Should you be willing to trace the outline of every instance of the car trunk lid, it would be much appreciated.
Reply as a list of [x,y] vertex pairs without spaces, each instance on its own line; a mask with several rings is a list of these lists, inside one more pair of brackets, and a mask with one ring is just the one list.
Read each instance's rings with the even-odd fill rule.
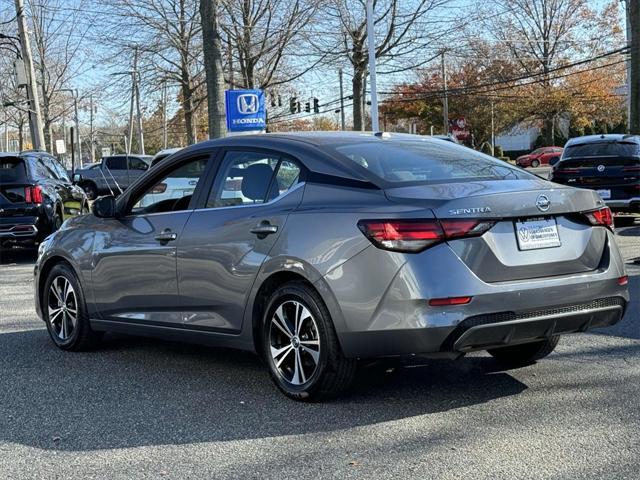
[[[449,240],[448,244],[460,258],[478,277],[487,282],[511,281],[591,271],[598,268],[603,257],[607,239],[606,229],[591,226],[581,212],[605,207],[602,201],[593,191],[569,188],[555,185],[541,179],[501,180],[456,182],[393,188],[386,190],[386,195],[391,201],[429,208],[438,219],[472,218],[496,222],[491,229],[479,237]],[[522,240],[525,234],[537,237],[533,245]],[[551,236],[547,242],[544,238],[547,233]]]

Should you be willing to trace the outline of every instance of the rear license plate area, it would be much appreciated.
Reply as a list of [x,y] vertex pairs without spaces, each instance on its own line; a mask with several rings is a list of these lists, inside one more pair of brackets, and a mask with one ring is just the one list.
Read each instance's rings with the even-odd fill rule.
[[514,226],[518,247],[522,251],[560,247],[561,243],[558,230],[557,223],[555,218],[539,218],[537,219],[530,219],[515,221]]

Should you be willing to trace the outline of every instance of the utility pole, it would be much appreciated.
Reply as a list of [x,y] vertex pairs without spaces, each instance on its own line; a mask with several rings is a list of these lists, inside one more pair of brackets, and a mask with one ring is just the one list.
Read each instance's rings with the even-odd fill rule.
[[369,70],[371,89],[371,110],[372,132],[379,132],[379,123],[378,106],[377,91],[376,68],[375,30],[374,27],[374,0],[367,0],[367,30],[368,44],[369,66]]
[[[134,57],[132,75],[132,100],[130,114],[130,119],[133,120],[133,115],[134,101],[135,99],[136,112],[139,154],[145,155],[144,138],[142,120],[140,101],[139,80],[139,76],[137,68],[138,58],[138,48],[134,47]],[[133,127],[132,122],[130,125],[129,144],[129,148],[131,148],[132,133]]]
[[6,107],[4,110],[4,139],[5,147],[4,151],[9,153],[9,142],[8,121],[8,113]]
[[90,159],[91,163],[95,163],[95,152],[94,129],[94,112],[93,93],[90,96]]
[[28,114],[30,130],[33,147],[36,150],[45,150],[45,145],[39,99],[29,38],[24,15],[24,0],[15,0],[16,14],[16,18],[18,23],[19,37],[22,54],[27,72],[27,94],[30,106]]
[[340,116],[341,130],[344,131],[345,129],[345,117],[344,104],[343,81],[343,71],[340,67],[338,71],[339,77],[339,82],[340,104]]
[[167,149],[168,136],[167,127],[167,84],[166,79],[163,83],[162,98],[162,110],[163,132],[163,149]]
[[495,156],[495,143],[494,124],[494,102],[495,101],[491,100],[491,148],[492,156]]
[[446,50],[442,50],[442,67],[443,89],[444,93],[443,102],[443,118],[444,134],[447,135],[449,134],[449,115],[448,106],[447,75],[445,61],[445,56]]
[[627,16],[627,25],[628,43],[630,50],[628,68],[628,83],[629,119],[629,132],[633,134],[640,134],[640,0],[627,0],[626,4]]
[[75,138],[72,131],[72,141],[75,142],[78,161],[82,164],[82,157],[81,146],[80,131],[78,109],[78,90],[72,90],[73,97],[74,101],[75,133]]

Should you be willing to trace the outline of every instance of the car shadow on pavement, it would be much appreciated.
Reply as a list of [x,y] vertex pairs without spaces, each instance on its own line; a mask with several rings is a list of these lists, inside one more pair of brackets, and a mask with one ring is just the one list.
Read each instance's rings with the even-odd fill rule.
[[0,333],[0,351],[3,357],[0,368],[0,444],[10,442],[38,448],[66,451],[76,451],[259,438],[333,431],[455,409],[521,393],[528,387],[504,371],[489,357],[471,357],[459,361],[431,360],[420,366],[399,369],[391,375],[380,369],[364,369],[350,392],[331,402],[307,404],[289,400],[276,390],[260,360],[253,354],[123,336],[107,336],[102,349],[85,353],[62,352],[53,347],[45,330]]
[[7,265],[16,264],[20,265],[29,264],[33,264],[36,259],[37,255],[37,251],[34,249],[0,249],[0,265]]

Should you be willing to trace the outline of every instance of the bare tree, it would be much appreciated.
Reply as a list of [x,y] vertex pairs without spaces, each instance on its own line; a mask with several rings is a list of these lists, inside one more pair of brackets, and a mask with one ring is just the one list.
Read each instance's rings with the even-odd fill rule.
[[309,47],[307,40],[311,32],[310,28],[315,16],[320,13],[321,0],[221,0],[223,21],[221,25],[225,35],[230,66],[228,70],[235,65],[239,74],[236,82],[244,88],[260,88],[265,89],[288,83],[304,74],[320,62],[323,57],[311,58],[304,61],[288,62],[287,57],[291,55],[300,58],[299,52]]
[[[495,0],[481,17],[486,19],[485,24],[496,40],[505,46],[526,74],[539,76],[541,89],[540,96],[544,96],[546,92],[551,92],[552,77],[550,73],[554,68],[581,53],[596,54],[610,47],[612,42],[616,42],[620,32],[611,27],[615,11],[609,5],[598,15],[593,9],[593,3],[588,0]],[[548,144],[552,143],[553,120],[560,112],[552,109],[544,113],[546,140]]]
[[41,102],[45,143],[50,151],[53,151],[53,126],[72,106],[67,100],[68,95],[60,93],[60,89],[65,88],[82,73],[86,66],[87,55],[86,36],[91,26],[90,18],[83,11],[88,5],[86,0],[69,1],[65,0],[27,0],[28,11],[31,22],[35,67]]
[[207,88],[209,138],[217,138],[223,136],[226,130],[225,121],[224,92],[224,80],[222,60],[221,32],[218,20],[219,5],[217,0],[200,0],[200,8],[203,36],[203,46]]
[[[375,0],[374,5],[376,40],[375,54],[380,66],[386,66],[385,73],[393,73],[413,69],[429,60],[430,44],[436,34],[427,18],[430,13],[447,4],[449,0]],[[331,0],[325,7],[325,14],[328,21],[324,23],[328,31],[336,31],[338,35],[325,35],[329,42],[321,40],[315,42],[323,52],[334,54],[336,58],[348,58],[353,70],[352,84],[353,96],[353,114],[354,130],[364,129],[363,100],[365,93],[365,81],[369,58],[367,46],[366,7],[366,0]]]
[[110,27],[114,34],[108,38],[114,49],[110,58],[112,63],[121,64],[123,56],[131,57],[131,53],[135,48],[139,53],[138,70],[147,91],[157,92],[162,82],[174,83],[180,87],[179,99],[183,116],[188,144],[194,143],[196,139],[194,113],[204,100],[204,83],[205,79],[202,60],[201,27],[199,11],[197,2],[189,0],[104,0],[112,16]]

